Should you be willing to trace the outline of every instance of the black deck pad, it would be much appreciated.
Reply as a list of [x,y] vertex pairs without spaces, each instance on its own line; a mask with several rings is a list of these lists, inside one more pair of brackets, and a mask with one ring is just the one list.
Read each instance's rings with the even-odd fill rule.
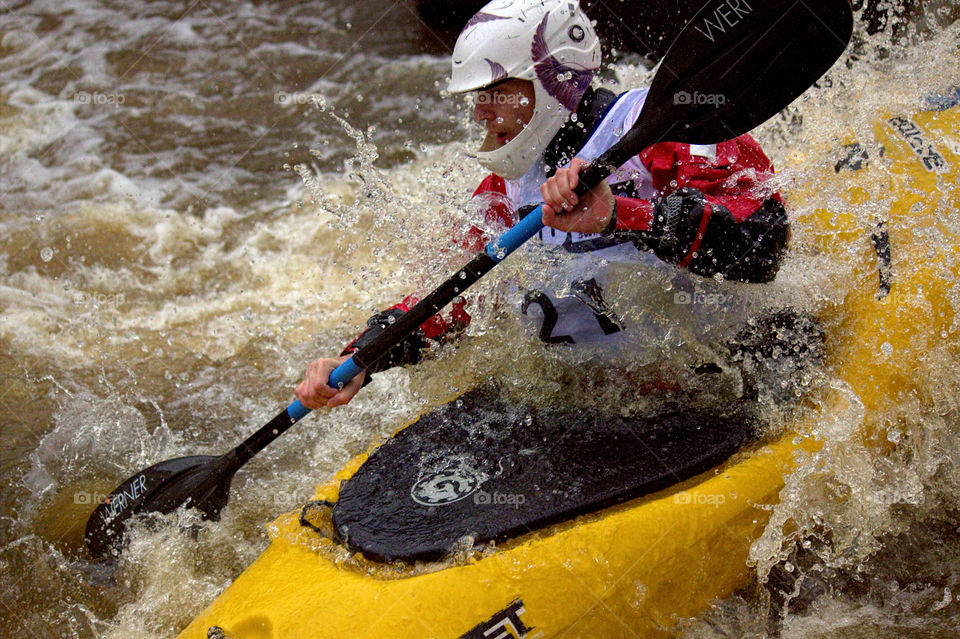
[[676,411],[653,416],[624,418],[589,409],[577,411],[538,408],[505,403],[492,388],[481,388],[428,413],[377,448],[355,474],[341,486],[338,504],[333,507],[333,524],[338,537],[349,548],[377,561],[430,561],[442,558],[463,538],[472,537],[474,543],[500,541],[668,487],[711,468],[727,459],[753,436],[750,420],[742,416],[718,416],[703,412]]

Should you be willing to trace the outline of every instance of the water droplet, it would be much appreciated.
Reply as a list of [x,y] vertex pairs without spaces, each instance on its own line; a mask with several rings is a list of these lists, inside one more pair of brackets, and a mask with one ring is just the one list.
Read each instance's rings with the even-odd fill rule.
[[53,249],[49,247],[43,247],[40,252],[41,258],[44,262],[48,262],[52,260],[54,253]]

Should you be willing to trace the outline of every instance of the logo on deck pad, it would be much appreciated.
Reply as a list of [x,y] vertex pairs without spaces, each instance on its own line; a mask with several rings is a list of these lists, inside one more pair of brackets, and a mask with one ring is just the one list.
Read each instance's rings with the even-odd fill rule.
[[412,498],[416,503],[427,506],[441,506],[456,502],[472,494],[486,478],[484,475],[464,464],[445,468],[440,471],[431,472],[424,475],[412,486],[410,493]]

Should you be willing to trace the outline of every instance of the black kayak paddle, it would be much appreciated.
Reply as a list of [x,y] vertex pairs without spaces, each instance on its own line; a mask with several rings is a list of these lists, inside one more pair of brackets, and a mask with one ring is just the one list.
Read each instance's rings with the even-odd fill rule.
[[[744,134],[782,110],[823,75],[844,51],[852,32],[852,12],[848,0],[712,0],[690,20],[668,50],[658,69],[637,122],[617,144],[582,170],[577,191],[581,196],[605,179],[611,172],[650,145],[663,141],[713,144]],[[91,515],[86,525],[86,543],[91,554],[97,558],[119,553],[127,524],[137,513],[169,513],[182,506],[196,508],[207,518],[216,520],[228,500],[232,477],[242,465],[310,411],[296,401],[238,446],[222,456],[192,456],[165,461],[144,469],[120,485]],[[542,228],[539,208],[501,236],[393,324],[334,371],[330,385],[338,387],[372,364]]]

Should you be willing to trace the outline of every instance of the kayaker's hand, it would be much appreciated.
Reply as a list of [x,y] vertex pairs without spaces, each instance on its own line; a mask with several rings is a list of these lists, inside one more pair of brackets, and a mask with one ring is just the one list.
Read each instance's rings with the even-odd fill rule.
[[581,201],[573,190],[578,184],[579,170],[588,163],[580,159],[574,159],[569,168],[560,169],[540,187],[544,203],[542,220],[544,224],[558,230],[582,233],[599,233],[605,229],[610,220],[614,204],[614,197],[607,182],[603,181],[596,187]]
[[305,406],[313,410],[319,409],[324,407],[331,408],[349,403],[362,386],[365,376],[365,371],[357,375],[340,390],[333,388],[328,385],[329,378],[334,369],[349,358],[349,355],[338,358],[326,358],[311,362],[308,366],[304,380],[295,388],[295,394],[298,400]]

